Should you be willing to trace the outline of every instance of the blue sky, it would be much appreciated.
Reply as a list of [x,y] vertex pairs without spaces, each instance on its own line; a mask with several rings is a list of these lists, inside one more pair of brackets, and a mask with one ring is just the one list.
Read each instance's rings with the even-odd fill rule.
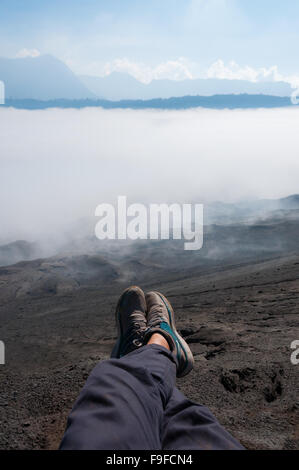
[[77,73],[100,75],[116,70],[128,72],[144,81],[154,78],[179,78],[222,75],[233,78],[245,78],[262,79],[266,77],[299,76],[298,46],[299,42],[299,0],[97,0],[0,0],[0,57],[12,57],[50,53],[63,60]]

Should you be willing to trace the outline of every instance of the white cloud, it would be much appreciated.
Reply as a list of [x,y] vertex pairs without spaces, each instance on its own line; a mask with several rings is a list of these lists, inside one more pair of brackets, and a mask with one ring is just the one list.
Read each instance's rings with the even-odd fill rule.
[[[298,109],[294,107],[271,110],[215,110],[161,111],[103,110],[99,108],[73,109],[53,109],[38,111],[17,110],[10,108],[0,108],[1,165],[0,186],[1,237],[14,239],[22,238],[35,240],[46,231],[56,237],[65,229],[69,229],[74,221],[82,217],[93,216],[95,207],[102,202],[115,202],[118,195],[127,195],[131,202],[178,202],[220,200],[235,201],[241,199],[282,197],[298,192],[299,166],[297,143]],[[165,188],[165,174],[171,183]]]
[[[252,82],[272,82],[283,81],[289,83],[295,88],[299,87],[299,75],[283,75],[279,70],[277,65],[257,68],[248,65],[242,66],[237,63],[233,60],[227,63],[220,59],[211,64],[210,66],[204,69],[197,63],[183,57],[173,60],[169,60],[153,66],[150,66],[142,62],[136,62],[125,58],[117,58],[104,64],[96,62],[91,63],[88,69],[88,73],[97,76],[106,76],[114,72],[120,72],[127,73],[143,83],[149,83],[153,80],[166,79],[178,81],[186,79],[205,78],[213,78],[233,80],[244,80]],[[67,64],[72,66],[71,61]]]
[[154,70],[154,79],[163,79],[168,78],[171,76],[173,80],[192,79],[193,77],[191,72],[188,67],[188,64],[186,64],[184,59],[182,57],[176,61],[168,61],[157,66]]
[[220,59],[215,62],[207,69],[206,73],[206,77],[210,78],[233,79],[246,80],[253,82],[264,81],[278,81],[282,79],[282,76],[279,74],[277,66],[273,66],[268,68],[260,68],[256,69],[247,65],[242,67],[235,62],[231,60],[227,65]]
[[40,51],[36,49],[30,49],[24,48],[19,51],[18,52],[16,55],[17,58],[21,58],[32,57],[32,58],[40,56]]
[[255,68],[247,65],[243,66],[238,65],[235,61],[231,61],[226,65],[223,60],[219,59],[208,68],[205,73],[205,78],[231,79],[246,80],[253,82],[261,82],[265,81],[272,82],[283,81],[289,83],[294,87],[299,86],[299,75],[286,76],[279,72],[277,65],[272,66],[268,68],[264,67],[259,68]]
[[105,64],[104,69],[104,75],[108,75],[114,71],[128,73],[141,82],[148,83],[155,79],[168,79],[175,80],[192,79],[193,76],[188,66],[188,61],[184,58],[179,58],[176,60],[170,60],[161,63],[156,66],[151,67],[143,63],[133,62],[126,58],[119,58]]

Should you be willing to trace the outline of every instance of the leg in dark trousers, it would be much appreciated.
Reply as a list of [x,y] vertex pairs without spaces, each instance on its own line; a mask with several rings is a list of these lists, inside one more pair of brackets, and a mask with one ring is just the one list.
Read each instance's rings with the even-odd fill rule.
[[100,363],[94,368],[70,414],[60,449],[130,450],[193,449],[242,449],[241,445],[230,436],[220,425],[208,409],[189,400],[175,388],[176,378],[186,376],[192,369],[194,361],[192,353],[187,343],[176,329],[173,309],[167,298],[158,292],[150,292],[146,294],[137,286],[132,286],[124,291],[118,301],[116,309],[117,339],[112,351],[111,359]]
[[164,423],[162,435],[162,448],[169,450],[233,450],[244,449],[242,445],[231,436],[220,424],[207,407],[198,404],[188,399],[174,386],[172,395],[167,404],[164,415]]
[[153,344],[138,349],[122,358],[106,360],[95,367],[81,393],[69,417],[66,431],[61,444],[60,449],[147,449],[151,450],[168,449],[242,449],[241,445],[230,436],[220,425],[208,409],[189,400],[175,388],[176,374],[176,360],[172,353],[161,346]]
[[130,449],[161,449],[161,435],[163,424],[164,410],[174,388],[176,376],[176,365],[174,356],[164,348],[156,345],[149,345],[136,350],[119,359],[110,359],[99,364],[94,368],[70,414],[60,449],[113,449],[117,450]]

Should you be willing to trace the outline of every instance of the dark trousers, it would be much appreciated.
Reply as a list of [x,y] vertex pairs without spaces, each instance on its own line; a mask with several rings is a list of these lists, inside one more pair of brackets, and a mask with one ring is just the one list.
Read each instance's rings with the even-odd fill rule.
[[218,422],[211,412],[205,407],[187,399],[175,386],[176,378],[176,365],[174,356],[164,348],[155,344],[142,347],[120,359],[111,359],[101,362],[94,368],[85,385],[69,416],[66,430],[59,449],[97,449],[114,450],[135,449],[154,450],[167,449],[171,450],[216,449],[239,449],[243,448]]

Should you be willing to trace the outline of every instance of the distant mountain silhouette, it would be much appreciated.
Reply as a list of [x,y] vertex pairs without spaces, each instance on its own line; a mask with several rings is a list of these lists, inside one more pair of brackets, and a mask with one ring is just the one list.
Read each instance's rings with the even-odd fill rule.
[[59,99],[101,99],[110,101],[137,100],[169,99],[175,97],[196,96],[209,97],[215,95],[264,95],[276,97],[291,97],[292,87],[287,82],[251,82],[243,80],[211,79],[188,79],[179,81],[169,80],[154,80],[147,84],[143,84],[128,74],[115,72],[105,77],[77,76],[61,61],[50,55],[43,55],[38,57],[18,58],[12,59],[0,58],[0,81],[4,81],[6,92],[6,99],[31,99],[43,101]]
[[4,245],[0,245],[0,266],[12,264],[21,261],[33,259],[40,253],[39,246],[35,243],[30,243],[26,241],[22,240],[17,240],[17,241]]
[[289,196],[278,200],[280,205],[280,208],[283,209],[299,209],[299,195],[297,194],[293,195],[291,195]]
[[143,84],[128,74],[122,73],[114,72],[109,75],[101,78],[97,77],[84,76],[80,76],[80,78],[87,88],[100,98],[111,100],[148,100],[158,98],[168,99],[172,97],[195,96],[195,95],[206,96],[230,94],[260,94],[283,97],[289,97],[292,92],[291,86],[285,82],[257,82],[255,83],[243,80],[211,79],[188,79],[180,81],[168,80],[154,80],[148,84]]
[[176,110],[197,108],[198,107],[214,109],[246,109],[269,108],[276,108],[292,106],[290,98],[262,95],[253,95],[243,94],[241,95],[230,95],[200,96],[189,96],[164,99],[140,100],[132,100],[110,101],[101,99],[95,100],[90,99],[82,100],[70,100],[64,99],[43,101],[39,100],[6,100],[5,106],[11,106],[16,108],[25,109],[65,108],[71,108],[100,107],[106,109],[171,109]]
[[205,223],[209,224],[214,223],[234,223],[247,220],[248,221],[253,221],[257,222],[259,218],[260,220],[265,219],[274,221],[274,219],[278,217],[287,220],[290,216],[299,219],[299,194],[290,195],[290,196],[278,199],[259,199],[234,203],[225,203],[220,201],[206,204],[205,207]]
[[22,58],[12,59],[0,58],[0,80],[4,82],[6,99],[25,99],[50,100],[62,98],[69,99],[83,99],[96,97],[64,63],[50,55],[44,55],[33,58]]

